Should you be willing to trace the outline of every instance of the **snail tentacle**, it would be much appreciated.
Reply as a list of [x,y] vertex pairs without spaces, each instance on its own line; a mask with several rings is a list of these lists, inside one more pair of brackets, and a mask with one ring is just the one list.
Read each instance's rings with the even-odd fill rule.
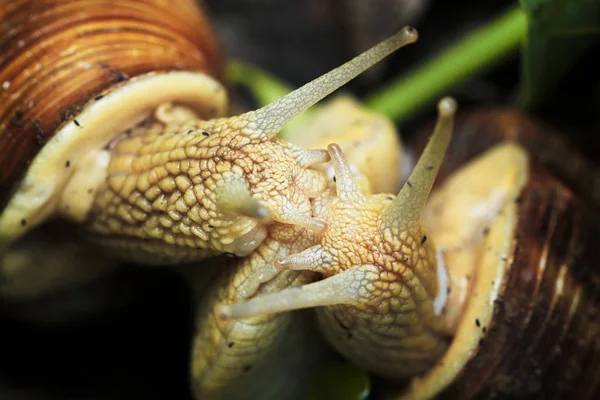
[[428,198],[451,138],[453,127],[453,119],[457,106],[455,101],[450,98],[443,98],[438,105],[439,117],[436,124],[434,132],[424,151],[409,177],[391,205],[385,210],[382,216],[385,229],[391,229],[396,232],[420,223],[422,211]]
[[235,214],[249,217],[265,221],[271,218],[269,209],[254,198],[251,194],[248,188],[248,183],[242,177],[233,175],[230,179],[224,179],[223,183],[215,189],[215,204],[222,212]]
[[377,267],[370,265],[362,265],[348,270],[321,281],[300,286],[292,287],[279,292],[256,297],[246,302],[229,305],[220,305],[217,310],[218,315],[221,319],[226,320],[254,317],[307,308],[336,305],[353,305],[357,306],[364,303],[365,292],[361,289],[378,273]]
[[293,149],[296,154],[296,159],[298,163],[301,167],[310,167],[315,165],[324,163],[329,161],[330,159],[329,153],[325,150],[320,149],[314,150],[308,150],[297,146],[290,143],[290,147],[293,146]]
[[416,30],[411,27],[405,27],[394,35],[337,68],[306,84],[263,108],[245,114],[239,117],[248,123],[245,127],[246,134],[253,138],[271,138],[277,135],[287,122],[328,95],[380,61],[401,47],[415,42],[418,37]]
[[328,151],[330,152],[333,166],[336,174],[335,176],[336,180],[336,190],[338,198],[347,201],[354,201],[359,202],[365,198],[360,191],[358,186],[354,178],[348,162],[344,156],[339,145],[335,144],[330,144],[328,147]]
[[301,252],[293,254],[275,262],[275,267],[281,270],[305,270],[323,273],[327,271],[333,259],[333,257],[327,249],[320,245],[315,245]]
[[290,201],[285,198],[281,200],[280,208],[278,211],[278,221],[289,224],[294,225],[317,232],[322,231],[326,226],[326,222],[321,219],[312,217],[298,208]]

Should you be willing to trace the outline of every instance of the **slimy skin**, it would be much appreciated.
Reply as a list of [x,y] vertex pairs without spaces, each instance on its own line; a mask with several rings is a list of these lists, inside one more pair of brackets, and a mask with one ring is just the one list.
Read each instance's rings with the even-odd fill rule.
[[309,202],[325,190],[324,175],[309,167],[329,160],[326,150],[304,150],[275,136],[289,120],[397,49],[416,40],[418,34],[411,28],[405,28],[398,33],[352,60],[265,107],[234,117],[203,120],[178,109],[171,123],[160,121],[163,108],[152,119],[142,122],[137,128],[122,134],[107,147],[111,157],[106,170],[106,181],[96,188],[95,200],[87,212],[86,225],[100,242],[126,258],[148,264],[168,264],[200,260],[212,255],[226,252],[245,257],[258,247],[267,234],[268,223],[278,222],[317,231],[325,228],[324,222],[310,215]]
[[[250,399],[304,399],[307,383],[317,369],[312,367],[328,354],[314,326],[314,315],[306,311],[266,315],[231,321],[219,320],[217,313],[221,304],[233,304],[251,299],[259,295],[281,291],[289,287],[313,282],[319,274],[302,271],[280,271],[273,266],[277,260],[318,244],[319,236],[311,230],[275,222],[269,228],[269,234],[258,249],[246,258],[232,261],[212,287],[209,295],[203,297],[196,314],[197,321],[192,362],[192,383],[197,398]],[[340,126],[326,136],[336,142],[352,138],[352,143],[363,142],[373,149],[385,147],[382,142],[397,141],[397,133],[392,125],[380,116],[368,114],[357,102],[352,102],[350,107],[344,107],[345,115],[340,115],[338,108],[325,106],[319,111],[324,121],[329,115]],[[400,160],[395,156],[382,162],[377,162],[368,170],[369,176],[387,177],[393,181],[400,168]],[[313,122],[296,128],[305,132],[301,142],[307,148],[319,148],[323,141],[322,130],[316,129]],[[361,174],[362,170],[352,168],[352,176],[358,181],[361,192],[371,194],[370,180]],[[335,184],[328,174],[327,190],[311,202],[330,200],[335,197]],[[359,160],[365,154],[365,146],[349,146],[345,155]],[[206,273],[190,266],[188,279],[195,283],[202,282]],[[344,124],[337,119],[356,119],[358,113],[361,117],[361,127],[354,123]],[[336,99],[331,103],[348,105],[348,99]],[[334,170],[327,162],[320,170]],[[202,293],[201,286],[195,293]],[[307,212],[313,213],[310,205]],[[286,140],[294,140],[286,135]]]
[[265,222],[272,220],[318,230],[323,228],[322,223],[310,217],[310,199],[322,192],[326,186],[324,176],[309,168],[314,163],[329,159],[325,151],[309,151],[277,138],[253,137],[230,127],[231,120],[215,121],[191,121],[180,124],[166,124],[153,120],[129,132],[111,147],[112,155],[106,182],[99,189],[88,220],[89,231],[102,235],[100,239],[105,243],[156,261],[178,262],[199,260],[209,255],[228,252],[242,257],[255,250],[267,234]]
[[273,267],[276,260],[308,247],[316,241],[315,234],[305,229],[282,224],[277,224],[270,229],[269,234],[258,249],[249,256],[231,263],[215,283],[197,310],[197,330],[194,337],[191,370],[193,391],[197,399],[259,399],[301,398],[305,379],[310,378],[310,365],[318,360],[319,341],[314,339],[315,332],[311,332],[309,316],[300,312],[265,315],[230,321],[223,321],[218,318],[216,309],[222,304],[230,304],[248,300],[262,294],[272,293],[312,282],[316,277],[315,273],[303,271],[279,271]]
[[336,192],[322,195],[314,202],[313,215],[327,221],[327,228],[320,232],[318,244],[303,251],[278,260],[275,266],[284,271],[295,270],[319,272],[325,279],[299,288],[257,297],[244,303],[220,306],[219,313],[222,319],[243,318],[303,308],[318,307],[319,320],[322,330],[332,346],[350,360],[382,377],[393,379],[404,378],[425,372],[444,354],[449,342],[443,331],[445,317],[437,298],[445,298],[447,286],[440,280],[442,265],[438,265],[434,239],[429,237],[421,220],[421,213],[432,187],[451,136],[456,103],[451,99],[443,99],[439,104],[440,117],[434,133],[419,162],[398,195],[362,195],[339,147],[333,143],[328,148],[336,175]]

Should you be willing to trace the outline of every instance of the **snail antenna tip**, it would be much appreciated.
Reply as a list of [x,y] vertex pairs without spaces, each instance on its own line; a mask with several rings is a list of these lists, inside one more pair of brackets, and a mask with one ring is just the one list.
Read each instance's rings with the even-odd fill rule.
[[393,227],[409,227],[420,221],[422,211],[431,191],[451,138],[454,122],[454,116],[457,110],[457,103],[452,97],[444,97],[438,103],[438,116],[434,132],[420,158],[406,182],[390,206],[384,210],[383,220],[386,228]]
[[254,111],[244,114],[241,118],[247,122],[246,134],[252,137],[261,138],[271,138],[277,135],[288,121],[330,94],[401,47],[415,42],[418,38],[417,30],[408,25],[395,34],[342,65],[297,89],[285,96],[266,106]]

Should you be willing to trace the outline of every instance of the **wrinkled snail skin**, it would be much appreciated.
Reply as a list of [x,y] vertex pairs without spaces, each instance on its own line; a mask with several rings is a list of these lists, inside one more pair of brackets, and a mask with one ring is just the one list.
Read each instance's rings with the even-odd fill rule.
[[[89,229],[103,244],[142,256],[147,253],[150,259],[159,260],[164,257],[166,263],[200,260],[208,255],[226,252],[244,256],[255,250],[268,233],[262,221],[276,220],[305,225],[316,224],[303,209],[309,209],[310,198],[324,189],[324,178],[306,165],[323,158],[322,151],[309,152],[280,139],[254,138],[238,133],[218,133],[222,128],[210,122],[189,121],[181,125],[152,123],[134,130],[114,145],[106,183],[97,189],[97,196],[87,221]],[[249,216],[234,217],[242,212]]]
[[276,266],[285,271],[312,271],[323,275],[323,280],[302,287],[256,297],[246,302],[221,307],[220,314],[223,319],[241,318],[311,307],[326,306],[318,310],[320,324],[325,336],[338,351],[357,364],[379,375],[392,379],[404,378],[427,371],[443,354],[448,345],[448,339],[443,332],[443,316],[434,304],[438,294],[447,290],[439,281],[434,240],[428,237],[420,217],[450,138],[452,129],[452,117],[457,104],[451,99],[443,99],[439,105],[440,116],[433,137],[407,182],[396,198],[388,194],[363,194],[356,183],[348,164],[339,147],[333,144],[328,147],[335,173],[335,190],[324,194],[314,202],[313,213],[327,221],[327,228],[318,234],[317,243],[303,251],[278,260]]
[[232,321],[221,321],[218,317],[218,309],[221,304],[228,304],[246,300],[262,294],[276,292],[315,281],[316,274],[308,272],[288,271],[278,271],[272,266],[277,259],[303,249],[314,242],[314,234],[306,230],[279,224],[270,229],[269,235],[257,250],[247,257],[231,261],[228,267],[213,284],[209,293],[203,297],[197,311],[197,330],[194,336],[191,370],[192,386],[197,399],[255,399],[302,398],[312,375],[313,368],[324,352],[312,328],[311,315],[301,312],[268,315]]

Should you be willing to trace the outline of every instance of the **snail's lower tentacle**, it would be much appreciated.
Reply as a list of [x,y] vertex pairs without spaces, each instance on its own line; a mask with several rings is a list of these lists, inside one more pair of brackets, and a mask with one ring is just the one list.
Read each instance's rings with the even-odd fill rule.
[[232,214],[237,216],[241,215],[263,221],[270,219],[270,213],[269,209],[254,198],[249,191],[247,181],[241,176],[233,174],[229,174],[215,190],[215,204],[221,212]]
[[299,270],[312,271],[320,273],[328,273],[328,269],[332,261],[333,256],[322,245],[317,245],[305,250],[276,261],[274,266],[278,269],[283,270]]
[[218,307],[217,312],[220,318],[224,320],[229,320],[252,317],[301,309],[342,304],[356,306],[364,303],[369,300],[362,288],[370,280],[369,274],[377,274],[376,267],[365,265],[350,269],[326,279],[302,286],[292,287],[283,291],[256,297],[246,302],[229,305],[222,305]]
[[286,198],[281,198],[280,205],[277,215],[279,222],[294,225],[317,232],[321,231],[326,228],[326,223],[321,219],[313,217],[297,208],[293,203]]
[[[195,336],[192,363],[192,382],[196,398],[250,399],[257,398],[300,398],[310,372],[305,368],[319,358],[319,353],[311,335],[309,322],[300,314],[293,313],[265,315],[224,322],[217,317],[217,310],[220,304],[247,300],[262,295],[283,290],[293,285],[306,284],[314,278],[313,274],[289,271],[271,273],[275,259],[287,254],[303,242],[302,237],[284,244],[271,236],[249,257],[234,262],[214,284],[211,294],[204,299],[197,312],[198,326]],[[290,239],[295,235],[286,227]],[[276,234],[281,225],[274,229]]]

